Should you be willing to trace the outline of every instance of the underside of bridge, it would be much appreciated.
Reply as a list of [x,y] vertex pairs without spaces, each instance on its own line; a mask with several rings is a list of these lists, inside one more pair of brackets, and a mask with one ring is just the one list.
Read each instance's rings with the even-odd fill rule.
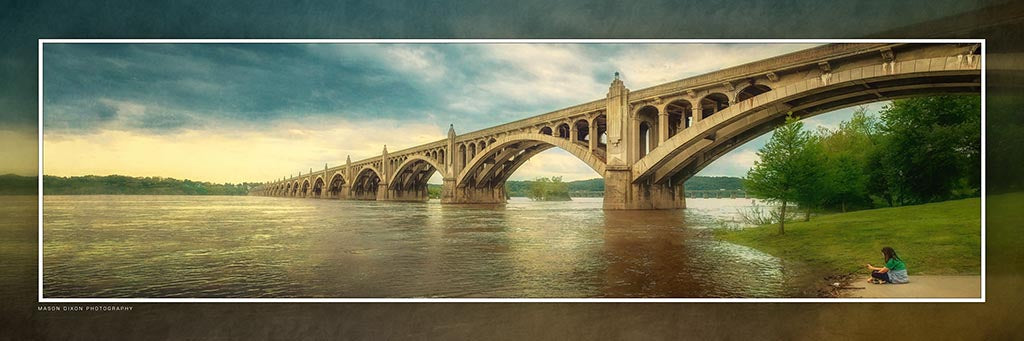
[[669,209],[686,207],[684,182],[718,158],[741,145],[782,125],[787,115],[800,119],[852,106],[909,97],[939,94],[979,94],[982,85],[980,49],[978,43],[901,44],[897,43],[828,44],[814,48],[631,92],[616,75],[604,99],[459,136],[450,127],[447,139],[389,154],[386,147],[380,156],[315,173],[284,179],[253,190],[253,194],[274,196],[423,202],[429,199],[427,180],[437,172],[443,177],[441,202],[445,204],[498,204],[508,202],[504,183],[529,159],[549,149],[559,148],[578,158],[605,179],[604,209]]
[[375,170],[368,168],[364,168],[355,178],[351,191],[350,199],[359,200],[377,200],[378,194],[380,190],[381,178]]
[[445,184],[454,188],[441,200],[445,203],[483,203],[490,204],[505,203],[508,198],[505,187],[505,181],[521,166],[532,157],[555,146],[554,145],[536,141],[519,141],[499,146],[493,146],[488,151],[477,156],[479,160],[464,171],[460,181],[451,181]]
[[394,201],[402,201],[423,202],[429,200],[428,181],[437,169],[428,159],[422,158],[414,158],[410,160],[405,160],[401,159],[398,169],[391,179],[385,200]]

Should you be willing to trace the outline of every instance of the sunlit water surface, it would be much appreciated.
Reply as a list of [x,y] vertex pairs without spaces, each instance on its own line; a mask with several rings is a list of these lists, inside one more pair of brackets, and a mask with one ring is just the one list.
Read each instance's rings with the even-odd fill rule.
[[570,202],[536,202],[514,197],[507,205],[489,207],[440,205],[436,200],[428,203],[400,203],[249,197],[149,196],[46,196],[44,203],[44,297],[136,297],[241,298],[316,297],[347,298],[372,297],[531,297],[776,297],[794,295],[784,282],[784,270],[778,259],[746,247],[714,240],[705,230],[735,219],[737,209],[751,205],[751,199],[688,199],[686,210],[648,211],[602,211],[600,198],[578,198]]

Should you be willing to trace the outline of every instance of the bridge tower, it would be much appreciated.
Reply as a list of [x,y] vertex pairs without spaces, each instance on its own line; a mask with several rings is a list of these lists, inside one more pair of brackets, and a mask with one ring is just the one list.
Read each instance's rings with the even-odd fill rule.
[[378,189],[376,193],[376,200],[381,201],[388,200],[388,189],[390,181],[389,177],[391,169],[388,166],[388,152],[387,147],[388,146],[384,145],[381,157],[380,170],[380,181],[378,185]]
[[649,180],[634,181],[631,167],[641,158],[640,151],[642,143],[640,120],[630,107],[629,91],[616,73],[606,98],[607,132],[607,167],[604,175],[605,189],[603,205],[604,209],[616,210],[631,209],[662,209],[685,208],[685,199],[683,183],[675,184],[670,182],[665,184],[655,184]]
[[450,127],[447,136],[447,143],[446,145],[449,156],[445,159],[444,170],[442,170],[443,183],[442,187],[441,200],[444,203],[455,202],[456,186],[456,177],[462,169],[455,166],[460,162],[456,162],[457,157],[456,148],[456,133],[454,129],[454,125],[450,123]]

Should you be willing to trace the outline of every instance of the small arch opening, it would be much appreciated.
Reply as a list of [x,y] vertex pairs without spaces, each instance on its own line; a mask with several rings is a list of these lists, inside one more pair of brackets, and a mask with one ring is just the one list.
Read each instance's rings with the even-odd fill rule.
[[669,137],[674,136],[683,130],[690,127],[693,123],[694,118],[693,113],[693,108],[689,101],[683,100],[678,100],[669,103],[666,107],[666,111],[669,116]]
[[639,157],[644,157],[649,151],[657,146],[657,141],[656,132],[658,128],[658,109],[652,106],[646,106],[637,111],[636,119],[638,122],[638,133],[637,137],[639,138],[638,149]]
[[771,88],[765,85],[759,84],[753,84],[748,86],[742,90],[737,94],[737,102],[746,100],[758,95],[771,91]]
[[726,109],[729,105],[729,101],[727,96],[721,93],[713,93],[706,96],[700,101],[701,115],[701,119],[706,118],[722,110]]
[[589,122],[585,120],[581,119],[576,121],[573,126],[576,131],[576,142],[589,142],[590,139]]
[[562,138],[567,139],[570,137],[570,128],[568,124],[567,123],[563,123],[557,126],[558,133],[558,137]]

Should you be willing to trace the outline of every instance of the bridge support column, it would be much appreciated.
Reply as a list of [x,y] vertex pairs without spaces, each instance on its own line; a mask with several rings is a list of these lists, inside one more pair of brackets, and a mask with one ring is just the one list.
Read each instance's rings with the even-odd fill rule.
[[659,145],[668,139],[669,129],[669,117],[667,112],[663,108],[658,116],[658,136],[657,140]]
[[588,132],[589,136],[588,141],[588,151],[593,152],[597,148],[597,144],[600,137],[598,133],[597,123],[596,122],[596,117],[588,121]]
[[376,192],[376,195],[375,200],[380,201],[384,201],[388,200],[389,192],[388,188],[388,184],[382,182],[378,184],[378,188]]
[[333,196],[333,200],[334,199],[346,200],[349,199],[350,189],[350,185],[346,184],[341,185],[338,192],[336,196]]
[[504,184],[496,187],[488,187],[478,188],[471,186],[467,186],[460,188],[457,187],[454,179],[445,179],[442,190],[442,196],[441,200],[442,204],[502,204],[507,203],[507,199]]
[[608,168],[605,173],[605,191],[603,203],[603,208],[609,210],[634,210],[657,209],[678,209],[686,207],[685,192],[683,184],[667,184],[633,183],[630,169],[616,169]]
[[379,200],[409,202],[427,202],[429,199],[429,194],[427,188],[419,188],[407,190],[397,189],[386,189],[387,195],[385,199],[377,199]]

